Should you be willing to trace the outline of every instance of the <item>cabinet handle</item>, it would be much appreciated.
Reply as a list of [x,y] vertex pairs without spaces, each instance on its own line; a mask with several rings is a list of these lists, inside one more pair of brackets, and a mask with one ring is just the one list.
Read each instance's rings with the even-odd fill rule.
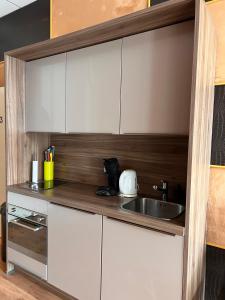
[[29,230],[35,232],[42,230],[45,227],[41,226],[33,226],[28,224],[30,223],[24,224],[19,222],[21,221],[18,219],[16,219],[9,222],[10,223],[15,224],[15,225]]
[[162,230],[149,227],[148,227],[144,225],[135,224],[131,222],[118,219],[112,217],[108,217],[107,215],[107,218],[118,222],[123,223],[137,227],[145,229],[152,231],[153,231],[163,234],[171,236],[176,236],[175,234],[167,232]]
[[52,202],[49,202],[54,205],[59,206],[70,209],[78,211],[89,214],[94,215],[96,215],[96,213],[92,212],[82,209],[72,207],[56,203]]
[[3,122],[3,116],[0,116],[0,124],[4,123]]

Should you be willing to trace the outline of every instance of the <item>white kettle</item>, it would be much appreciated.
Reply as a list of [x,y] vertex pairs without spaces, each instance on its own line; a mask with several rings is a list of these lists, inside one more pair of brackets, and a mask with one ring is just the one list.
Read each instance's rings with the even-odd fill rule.
[[132,170],[124,170],[120,176],[119,181],[120,196],[125,197],[136,197],[137,195],[138,186],[137,183],[137,178],[136,171]]

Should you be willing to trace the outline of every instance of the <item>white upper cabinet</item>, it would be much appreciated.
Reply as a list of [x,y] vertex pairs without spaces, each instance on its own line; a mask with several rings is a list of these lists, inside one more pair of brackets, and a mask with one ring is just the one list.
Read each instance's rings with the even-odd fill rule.
[[62,54],[53,56],[33,61],[26,63],[26,131],[35,132],[65,132],[65,81],[66,59],[66,54]]
[[194,25],[193,21],[189,21],[129,37],[123,39],[122,54],[122,73],[121,106],[121,122],[120,133],[154,133],[177,134],[187,134],[189,130],[189,116],[191,93],[192,69],[193,43],[193,37]]
[[120,99],[121,77],[121,40],[117,40],[112,42],[102,44],[70,52],[67,55],[66,86],[66,131],[77,133],[119,133],[120,113]]

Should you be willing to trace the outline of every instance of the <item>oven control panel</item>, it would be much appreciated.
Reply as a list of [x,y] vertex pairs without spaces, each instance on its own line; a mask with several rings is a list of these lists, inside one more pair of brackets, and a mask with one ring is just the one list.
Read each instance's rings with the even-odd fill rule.
[[13,219],[17,218],[26,220],[36,224],[40,224],[44,226],[47,226],[47,216],[43,214],[28,210],[24,208],[19,207],[11,204],[8,204],[8,211],[9,219]]

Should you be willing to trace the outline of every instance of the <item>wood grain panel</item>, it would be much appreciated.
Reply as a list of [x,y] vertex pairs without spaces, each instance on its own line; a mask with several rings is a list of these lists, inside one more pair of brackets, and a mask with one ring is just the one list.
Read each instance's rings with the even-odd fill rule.
[[42,161],[42,151],[48,144],[48,134],[30,133],[26,135],[25,130],[25,62],[8,56],[6,56],[6,62],[7,66],[6,75],[6,82],[7,86],[6,93],[6,151],[7,155],[6,159],[7,165],[7,184],[21,183],[31,179],[31,162],[34,157]]
[[217,53],[216,72],[216,76],[215,80],[216,84],[225,83],[225,54],[224,56],[225,48],[225,19],[224,15],[225,9],[225,1],[223,0],[219,0],[215,1],[211,1],[207,3],[208,8],[213,19],[214,25],[216,29],[217,39]]
[[188,138],[184,136],[136,135],[59,135],[51,135],[51,144],[56,146],[55,178],[97,185],[107,185],[106,176],[103,171],[103,158],[118,157],[121,169],[133,168],[137,171],[139,184],[141,193],[160,198],[161,194],[153,190],[152,186],[160,183],[161,178],[169,182],[169,198],[176,202],[184,203],[185,197],[187,164]]
[[36,59],[73,50],[112,40],[146,31],[151,30],[187,20],[194,19],[194,0],[171,0],[162,4],[149,8],[118,18],[106,22],[89,28],[80,30],[76,32],[65,35],[64,36],[42,42],[29,46],[28,46],[6,53],[10,56],[27,61]]
[[212,124],[213,113],[214,95],[215,61],[216,54],[215,41],[215,36],[211,19],[206,9],[205,1],[196,1],[196,14],[195,33],[192,90],[189,147],[188,167],[187,188],[186,225],[184,264],[184,277],[183,275],[184,290],[183,299],[188,300],[195,300],[203,299],[204,291],[205,267],[205,249],[206,213],[207,209],[208,191],[209,171],[211,148]]
[[5,83],[4,76],[4,62],[0,62],[0,87],[4,87]]
[[147,7],[147,0],[118,0],[114,1],[108,0],[85,0],[87,1],[79,0],[53,0],[52,3],[52,17],[51,21],[52,23],[51,38],[57,37],[74,31],[101,23],[105,21],[109,20],[143,9]]
[[225,168],[211,167],[210,174],[210,180],[209,199],[208,203],[207,224],[207,243],[215,246],[220,247],[225,249],[225,217],[224,219],[225,211],[225,188],[224,184],[225,180]]

